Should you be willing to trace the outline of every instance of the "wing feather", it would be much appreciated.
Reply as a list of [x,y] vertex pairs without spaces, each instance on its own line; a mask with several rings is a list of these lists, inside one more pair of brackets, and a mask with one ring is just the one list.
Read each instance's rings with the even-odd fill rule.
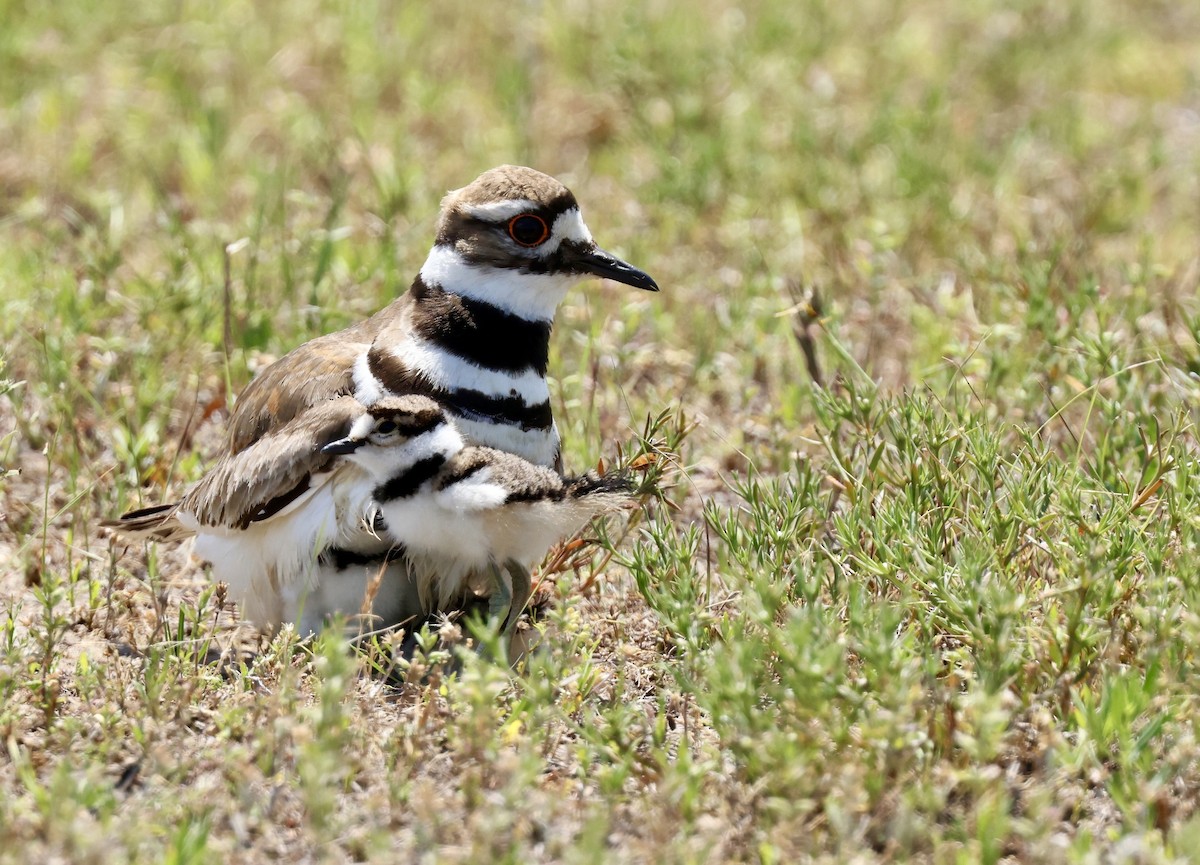
[[168,542],[186,539],[194,534],[179,522],[176,515],[177,503],[173,502],[143,508],[129,512],[116,519],[105,519],[100,522],[101,526],[115,531],[129,538],[162,542]]
[[180,503],[179,510],[189,514],[202,526],[234,528],[244,528],[253,522],[265,519],[305,498],[319,485],[313,478],[327,471],[335,458],[321,453],[322,446],[345,435],[353,421],[363,410],[353,397],[345,396],[315,404],[302,414],[238,452],[222,459],[190,490]]

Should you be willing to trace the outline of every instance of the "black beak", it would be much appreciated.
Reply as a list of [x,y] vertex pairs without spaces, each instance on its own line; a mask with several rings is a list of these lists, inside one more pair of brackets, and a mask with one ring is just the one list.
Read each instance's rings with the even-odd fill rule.
[[364,442],[361,440],[346,437],[330,443],[321,448],[321,453],[327,455],[343,455],[351,453],[357,450]]
[[651,276],[594,245],[587,246],[571,243],[563,243],[562,255],[564,260],[571,268],[649,291],[658,291],[659,287]]

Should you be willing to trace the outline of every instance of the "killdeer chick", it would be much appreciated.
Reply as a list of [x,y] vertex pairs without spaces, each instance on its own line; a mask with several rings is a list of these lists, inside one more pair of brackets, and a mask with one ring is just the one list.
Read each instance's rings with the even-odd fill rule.
[[[323,454],[342,456],[363,468],[374,480],[373,498],[388,532],[403,548],[425,606],[435,592],[439,607],[470,589],[473,576],[486,573],[490,578],[490,610],[505,635],[510,634],[531,593],[530,567],[542,559],[553,544],[572,534],[593,516],[622,507],[631,501],[629,478],[615,473],[568,478],[508,452],[480,446],[468,446],[441,406],[428,397],[408,395],[381,398],[352,426],[347,436],[322,448]],[[408,439],[393,439],[384,433],[396,426],[409,432]]]
[[[371,477],[356,463],[324,452],[325,446],[344,437],[365,409],[351,396],[323,402],[241,451],[221,460],[177,502],[137,510],[101,524],[129,537],[168,542],[196,537],[194,554],[211,563],[214,579],[226,582],[244,617],[270,629],[292,620],[304,632],[316,630],[329,611],[357,612],[367,580],[322,586],[317,578],[327,549],[343,546],[371,549],[376,567],[390,567],[386,553],[391,544],[375,535]],[[404,587],[384,580],[374,603],[383,612],[413,606],[394,594]],[[381,421],[374,427],[372,442],[379,446],[414,432]]]

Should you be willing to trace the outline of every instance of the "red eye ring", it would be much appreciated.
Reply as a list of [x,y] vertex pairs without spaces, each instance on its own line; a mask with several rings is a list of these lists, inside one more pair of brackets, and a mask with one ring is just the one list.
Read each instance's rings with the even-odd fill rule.
[[525,213],[515,216],[509,221],[507,226],[509,235],[516,243],[524,247],[530,248],[538,246],[545,242],[550,236],[550,228],[543,218],[534,214]]

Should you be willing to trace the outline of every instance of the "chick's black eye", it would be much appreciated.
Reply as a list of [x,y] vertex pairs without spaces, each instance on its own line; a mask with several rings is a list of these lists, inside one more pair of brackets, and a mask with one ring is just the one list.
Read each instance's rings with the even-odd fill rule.
[[522,214],[511,219],[508,224],[508,231],[511,238],[519,244],[526,247],[534,247],[544,243],[550,234],[550,229],[545,220],[538,216],[531,214]]
[[393,432],[397,429],[397,424],[391,420],[386,420],[379,423],[376,428],[376,431],[381,434],[389,434]]

